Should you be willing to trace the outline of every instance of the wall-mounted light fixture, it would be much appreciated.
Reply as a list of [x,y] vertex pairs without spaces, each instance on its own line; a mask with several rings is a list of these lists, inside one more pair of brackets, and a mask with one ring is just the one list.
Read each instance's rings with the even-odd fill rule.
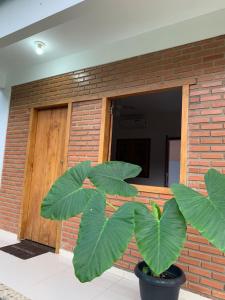
[[35,41],[35,50],[38,55],[42,55],[44,53],[46,46],[46,44],[44,42],[40,41]]

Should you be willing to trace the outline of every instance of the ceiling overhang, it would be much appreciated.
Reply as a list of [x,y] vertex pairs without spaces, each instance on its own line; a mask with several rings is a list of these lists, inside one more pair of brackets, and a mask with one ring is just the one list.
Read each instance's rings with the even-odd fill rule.
[[[0,18],[1,22],[0,31],[0,47],[4,47],[19,41],[39,32],[43,31],[63,23],[79,15],[81,7],[78,5],[85,0],[66,0],[62,1],[36,0],[21,0],[19,1],[11,0],[7,1],[0,2]],[[86,8],[83,5],[82,9]]]
[[124,59],[144,54],[158,51],[210,38],[224,34],[225,22],[225,9],[216,12],[195,18],[152,31],[127,39],[101,46],[97,47],[89,51],[84,51],[80,53],[73,54],[55,59],[42,64],[34,65],[23,69],[19,68],[12,71],[10,81],[8,84],[13,85],[24,83],[30,81],[53,76],[81,69]]
[[[0,72],[4,72],[7,76],[7,85],[14,85],[94,66],[108,63],[144,54],[158,51],[198,41],[225,34],[225,0],[197,0],[182,1],[178,0],[163,1],[145,0],[134,1],[126,0],[66,0],[61,2],[69,6],[61,11],[43,18],[7,35],[0,39]],[[38,57],[35,53],[34,48],[35,41],[43,41],[46,45],[46,50],[44,55]],[[45,0],[40,1],[21,0],[20,3],[28,2],[32,4],[38,2],[43,4],[60,2]],[[3,3],[16,3],[16,0],[8,0]]]

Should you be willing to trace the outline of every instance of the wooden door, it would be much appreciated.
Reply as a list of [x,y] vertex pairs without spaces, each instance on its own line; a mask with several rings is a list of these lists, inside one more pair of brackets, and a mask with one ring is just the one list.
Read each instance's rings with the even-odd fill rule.
[[56,247],[57,231],[59,227],[59,223],[58,222],[45,219],[40,216],[40,207],[42,200],[55,180],[63,173],[63,163],[65,147],[66,128],[67,118],[67,108],[62,107],[60,108],[56,108],[41,110],[37,111],[36,133],[33,137],[34,141],[33,142],[34,147],[33,152],[32,170],[29,176],[31,176],[29,189],[27,211],[24,212],[26,215],[24,238],[44,244],[52,247]]

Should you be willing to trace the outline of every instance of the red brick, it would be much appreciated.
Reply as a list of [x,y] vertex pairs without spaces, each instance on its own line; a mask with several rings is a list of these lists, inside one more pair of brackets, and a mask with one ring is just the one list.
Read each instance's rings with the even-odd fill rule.
[[188,265],[191,265],[200,267],[201,263],[201,261],[197,260],[182,256],[183,257],[180,257],[179,261]]
[[190,96],[196,96],[208,94],[210,93],[210,90],[208,89],[204,89],[200,90],[192,91],[190,94]]
[[216,279],[214,280],[225,282],[225,274],[215,273],[215,271],[212,275],[213,279]]
[[225,257],[212,257],[212,262],[217,263],[223,265],[225,265]]
[[225,292],[217,291],[218,290],[213,290],[212,293],[212,295],[218,299],[225,299]]
[[225,91],[225,87],[219,87],[221,88],[216,88],[212,90],[212,93],[224,93]]
[[225,167],[225,161],[212,161],[211,166],[214,167]]
[[225,271],[225,266],[223,266],[216,264],[206,262],[202,262],[202,267],[206,269],[218,272],[224,273]]
[[221,80],[219,81],[215,81],[211,80],[213,81],[209,81],[202,84],[202,87],[210,87],[219,86],[223,84]]
[[190,288],[194,291],[198,293],[201,293],[205,295],[211,295],[211,289],[206,287],[207,286],[202,286],[198,284],[190,283],[189,282],[189,286],[188,284],[189,288]]
[[225,122],[225,116],[218,116],[216,117],[212,117],[212,122]]
[[225,136],[225,130],[217,130],[215,131],[211,131],[211,136]]
[[203,130],[199,131],[200,130],[196,131],[192,131],[190,132],[190,136],[199,137],[206,136],[210,136],[210,131]]
[[216,124],[217,123],[212,123],[208,124],[201,124],[201,128],[204,129],[222,129],[223,127],[224,126],[220,123]]
[[215,254],[220,255],[221,253],[221,251],[217,249],[212,246],[206,246],[200,245],[200,251],[207,253]]
[[224,57],[224,55],[222,54],[213,54],[215,55],[211,55],[203,58],[203,61],[208,61],[220,59]]
[[211,260],[211,255],[200,252],[194,251],[189,251],[189,256],[196,258],[200,260],[204,260],[209,261]]
[[217,289],[223,290],[224,288],[224,284],[218,282],[214,280],[210,280],[205,278],[201,278],[200,280],[200,284],[201,283],[207,286]]
[[221,109],[205,109],[207,110],[202,110],[201,114],[204,115],[211,115],[222,114],[223,112],[223,110]]
[[199,236],[192,235],[188,235],[188,241],[198,242],[199,243],[204,244],[208,244],[208,241],[204,238],[203,237],[198,235]]
[[205,152],[210,151],[210,146],[207,146],[204,145],[200,146],[192,146],[190,147],[190,151],[194,151],[197,152],[195,151],[201,152]]
[[202,101],[215,101],[221,99],[221,95],[206,95],[208,96],[203,96],[199,99]]
[[225,107],[225,100],[220,100],[222,101],[216,101],[211,104],[213,108],[214,107]]
[[201,143],[204,144],[219,144],[223,143],[223,142],[222,138],[201,138]]
[[221,151],[221,152],[225,151],[225,146],[211,146],[211,150],[214,151],[219,151],[217,152]]
[[209,117],[191,117],[193,118],[189,118],[189,122],[192,123],[208,123],[210,121]]
[[190,160],[189,163],[190,166],[210,166],[210,162],[205,160]]
[[224,158],[224,154],[222,153],[202,153],[201,156],[201,158],[212,159],[222,159]]

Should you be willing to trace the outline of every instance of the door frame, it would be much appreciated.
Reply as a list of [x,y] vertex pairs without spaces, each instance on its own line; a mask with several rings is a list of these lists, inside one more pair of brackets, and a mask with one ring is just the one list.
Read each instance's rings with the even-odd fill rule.
[[[65,101],[54,102],[56,103],[51,102],[30,107],[30,116],[29,127],[27,148],[26,153],[26,157],[24,177],[23,189],[21,206],[18,232],[18,240],[24,239],[25,227],[27,222],[28,214],[29,197],[30,191],[30,186],[32,175],[33,163],[34,159],[35,139],[36,135],[38,111],[47,109],[65,107],[67,108],[66,132],[65,143],[64,156],[63,171],[67,171],[66,170],[68,166],[67,159],[69,140],[71,123],[72,107],[72,102],[67,100]],[[59,253],[61,241],[62,221],[58,221],[57,227],[55,253]]]

